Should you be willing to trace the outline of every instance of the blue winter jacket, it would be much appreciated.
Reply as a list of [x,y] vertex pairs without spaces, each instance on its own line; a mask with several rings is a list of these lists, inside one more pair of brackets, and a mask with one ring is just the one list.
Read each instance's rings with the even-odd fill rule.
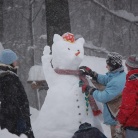
[[104,104],[103,113],[104,123],[110,125],[116,125],[117,122],[112,118],[110,113],[107,107],[106,103],[110,101],[116,97],[117,95],[121,93],[125,85],[126,79],[126,73],[124,72],[124,68],[122,67],[114,71],[106,73],[106,75],[104,75],[98,74],[98,78],[97,81],[101,84],[105,85],[105,89],[103,91],[95,90],[93,94],[94,99],[96,99],[98,101],[103,103]]

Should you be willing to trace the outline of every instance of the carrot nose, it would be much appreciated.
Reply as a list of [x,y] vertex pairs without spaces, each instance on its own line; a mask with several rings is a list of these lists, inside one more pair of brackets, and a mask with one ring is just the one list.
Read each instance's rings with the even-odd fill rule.
[[74,54],[77,56],[80,54],[80,51],[79,50],[78,52]]

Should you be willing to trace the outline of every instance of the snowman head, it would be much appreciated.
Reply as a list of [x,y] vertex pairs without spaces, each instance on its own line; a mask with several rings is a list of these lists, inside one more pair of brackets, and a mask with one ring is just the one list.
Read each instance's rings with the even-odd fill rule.
[[83,46],[84,44],[84,40],[83,38],[79,38],[79,39],[75,41],[74,36],[74,35],[70,33],[68,33],[64,34],[61,38],[61,36],[57,34],[54,35],[52,49],[52,56],[53,58],[52,63],[54,68],[67,69],[78,69],[79,66],[83,59],[84,55],[84,50]]

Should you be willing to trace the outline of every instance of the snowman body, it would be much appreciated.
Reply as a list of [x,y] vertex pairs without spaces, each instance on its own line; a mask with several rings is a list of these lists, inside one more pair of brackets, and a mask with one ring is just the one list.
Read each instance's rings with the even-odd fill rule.
[[[53,137],[60,138],[70,138],[73,136],[74,132],[78,130],[80,124],[87,122],[91,124],[93,126],[99,128],[102,132],[103,130],[103,123],[101,120],[101,115],[97,116],[93,116],[91,109],[89,105],[88,115],[86,109],[86,105],[85,96],[82,92],[80,87],[79,86],[79,77],[74,75],[58,74],[53,70],[57,68],[60,69],[64,69],[77,70],[83,59],[84,53],[83,45],[84,43],[84,39],[82,38],[79,39],[73,43],[70,43],[66,41],[60,36],[56,34],[55,33],[53,41],[55,41],[54,42],[52,46],[52,55],[49,55],[50,50],[48,46],[46,46],[43,53],[42,62],[45,78],[48,84],[49,88],[48,93],[47,91],[47,96],[40,112],[40,114],[36,122],[37,126],[37,130],[34,131],[36,137],[43,138],[55,138]],[[98,103],[99,107],[102,111],[102,106]],[[78,54],[75,53],[80,53]]]

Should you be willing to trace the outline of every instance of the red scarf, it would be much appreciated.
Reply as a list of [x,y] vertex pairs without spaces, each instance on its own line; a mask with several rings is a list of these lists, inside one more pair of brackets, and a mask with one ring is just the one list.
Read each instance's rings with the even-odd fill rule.
[[[86,84],[84,85],[89,85],[88,81],[84,75],[80,75],[80,74],[79,70],[74,70],[60,69],[55,69],[55,72],[59,74],[66,75],[74,75],[79,76],[80,80],[84,80],[82,81]],[[97,116],[102,113],[99,109],[93,97],[92,96],[91,94],[89,97],[89,103],[91,107],[93,115],[96,116]]]

